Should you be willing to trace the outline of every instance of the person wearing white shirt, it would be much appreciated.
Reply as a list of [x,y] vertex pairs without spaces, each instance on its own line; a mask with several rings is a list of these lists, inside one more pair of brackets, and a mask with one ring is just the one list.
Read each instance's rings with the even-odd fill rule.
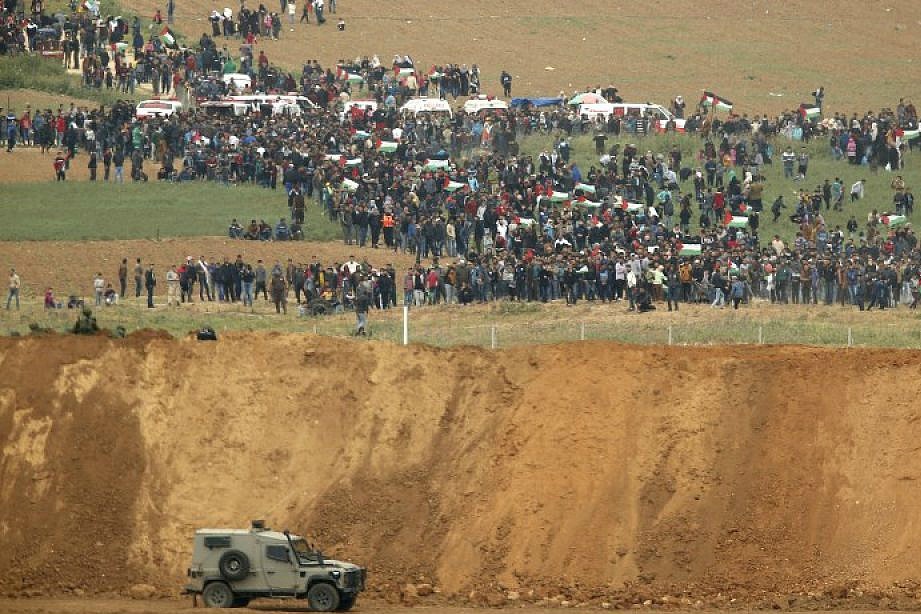
[[103,303],[103,298],[105,287],[105,281],[101,273],[97,273],[97,275],[94,280],[93,283],[95,299],[95,305],[100,307]]

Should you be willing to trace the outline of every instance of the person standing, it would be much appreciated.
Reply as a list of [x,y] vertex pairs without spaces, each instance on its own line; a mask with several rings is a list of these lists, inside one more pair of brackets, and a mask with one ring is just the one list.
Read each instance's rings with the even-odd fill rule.
[[356,323],[356,328],[355,335],[367,336],[368,314],[370,306],[370,297],[367,291],[360,287],[355,301]]
[[502,86],[504,95],[506,98],[511,96],[512,76],[508,72],[503,70],[500,77],[500,82]]
[[140,258],[137,258],[134,268],[135,292],[135,298],[140,298],[144,280],[144,270]]
[[88,164],[89,174],[89,180],[95,182],[97,178],[98,157],[97,152],[94,150],[90,152]]
[[151,263],[145,273],[145,285],[147,292],[147,296],[148,308],[154,308],[154,294],[157,282],[153,264]]
[[271,296],[276,308],[276,313],[287,313],[286,307],[287,299],[287,285],[283,276],[280,271],[276,273],[273,271],[270,287]]
[[16,309],[20,310],[20,298],[19,298],[21,287],[21,279],[14,268],[10,268],[10,272],[8,289],[9,289],[6,307],[8,311],[14,298],[16,303]]
[[54,167],[56,181],[65,181],[66,179],[67,158],[64,156],[63,151],[58,151],[58,152],[53,162],[53,169]]
[[180,277],[176,269],[175,265],[171,265],[170,270],[166,273],[167,291],[167,306],[172,306],[174,303],[178,307],[180,303],[180,296],[179,291],[180,281]]
[[200,290],[200,300],[204,301],[206,297],[208,301],[213,301],[213,293],[211,280],[210,278],[208,264],[203,256],[198,259],[196,267],[197,276]]
[[95,304],[97,307],[103,305],[103,296],[105,289],[105,280],[101,272],[98,272],[96,276],[93,281]]
[[173,24],[174,22],[175,0],[167,0],[167,20],[168,24]]
[[119,267],[118,272],[118,276],[120,287],[119,297],[124,300],[126,294],[127,282],[128,269],[127,258],[123,258]]

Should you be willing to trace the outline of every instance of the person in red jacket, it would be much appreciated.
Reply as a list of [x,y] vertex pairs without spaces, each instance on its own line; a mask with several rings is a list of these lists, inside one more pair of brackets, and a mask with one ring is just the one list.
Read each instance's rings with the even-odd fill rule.
[[66,175],[67,157],[63,152],[59,150],[53,163],[53,167],[55,172],[56,181],[66,181]]

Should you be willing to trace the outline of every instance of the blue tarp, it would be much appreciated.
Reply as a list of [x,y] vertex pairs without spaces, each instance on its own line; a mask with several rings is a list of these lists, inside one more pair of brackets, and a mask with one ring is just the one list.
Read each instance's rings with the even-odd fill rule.
[[535,107],[540,107],[555,106],[563,104],[564,100],[561,98],[556,97],[552,98],[546,97],[539,97],[537,98],[512,98],[510,105],[513,107],[519,107],[529,104]]

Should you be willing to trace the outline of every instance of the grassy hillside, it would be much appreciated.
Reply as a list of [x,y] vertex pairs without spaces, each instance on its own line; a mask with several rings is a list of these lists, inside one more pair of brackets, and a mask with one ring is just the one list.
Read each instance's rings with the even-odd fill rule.
[[[274,224],[281,217],[289,217],[284,192],[247,187],[230,188],[211,183],[175,184],[157,183],[120,185],[84,182],[48,183],[10,184],[4,185],[4,198],[0,200],[0,215],[5,221],[0,230],[0,240],[73,240],[155,238],[224,235],[231,218],[247,221],[252,218],[263,219]],[[313,240],[328,240],[335,236],[336,227],[325,220],[316,207],[310,207],[307,223],[307,238]]]

